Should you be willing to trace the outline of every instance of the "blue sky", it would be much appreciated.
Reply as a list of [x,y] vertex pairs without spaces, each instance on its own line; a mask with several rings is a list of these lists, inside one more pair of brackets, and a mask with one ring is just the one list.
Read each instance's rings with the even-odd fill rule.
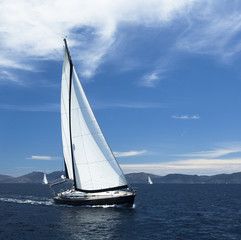
[[17,176],[34,171],[43,171],[50,172],[63,169],[63,164],[60,119],[60,90],[63,55],[63,38],[67,36],[70,52],[83,86],[102,129],[121,166],[125,173],[142,171],[162,175],[177,173],[208,175],[241,171],[241,67],[241,1],[183,0],[115,1],[105,0],[76,1],[56,0],[51,1],[1,0],[0,5],[0,51],[0,144],[1,174]]

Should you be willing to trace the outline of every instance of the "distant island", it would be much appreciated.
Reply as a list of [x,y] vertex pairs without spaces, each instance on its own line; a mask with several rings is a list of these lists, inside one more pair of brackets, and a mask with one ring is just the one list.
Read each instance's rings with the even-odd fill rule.
[[[210,176],[206,176],[179,174],[169,174],[165,176],[160,176],[147,173],[141,172],[139,173],[135,173],[125,174],[126,178],[129,183],[147,183],[148,176],[150,176],[154,184],[158,183],[159,184],[241,184],[241,172],[234,173],[230,174],[221,174]],[[6,175],[0,174],[0,183],[42,183],[43,179],[43,172],[34,172],[18,177],[13,177]],[[47,174],[48,183],[52,183],[58,181],[64,172],[60,171],[57,171]]]

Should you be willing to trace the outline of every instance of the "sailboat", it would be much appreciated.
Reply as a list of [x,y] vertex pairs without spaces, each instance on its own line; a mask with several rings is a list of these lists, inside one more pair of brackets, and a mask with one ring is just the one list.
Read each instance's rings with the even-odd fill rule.
[[48,182],[47,177],[45,171],[44,173],[43,180],[42,184],[48,184]]
[[148,184],[153,184],[152,180],[151,179],[149,175],[148,177]]
[[73,181],[73,185],[71,189],[58,193],[54,198],[55,203],[74,205],[115,205],[124,204],[133,206],[136,192],[128,185],[124,175],[107,142],[95,117],[84,91],[80,82],[69,52],[66,39],[64,39],[65,49],[62,72],[61,95],[61,117],[62,139],[63,150],[65,169],[65,180],[69,179]]

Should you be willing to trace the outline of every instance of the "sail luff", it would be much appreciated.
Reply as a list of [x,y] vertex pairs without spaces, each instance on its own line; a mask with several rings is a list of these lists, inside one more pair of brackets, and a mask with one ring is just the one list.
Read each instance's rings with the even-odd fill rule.
[[70,142],[71,155],[72,163],[73,175],[74,185],[75,190],[76,188],[76,180],[75,169],[73,153],[73,149],[72,136],[71,119],[71,99],[72,83],[73,66],[73,65],[69,52],[67,44],[66,39],[64,39],[65,44],[65,48],[68,55],[68,59],[70,64],[70,68],[69,85],[69,126]]
[[70,79],[72,62],[69,55],[68,49],[66,43],[65,46],[65,51],[63,65],[62,77],[61,90],[61,119],[62,137],[63,151],[64,159],[66,170],[66,177],[72,180],[74,179],[73,170],[72,152],[71,147],[70,126],[70,118],[69,120],[70,110],[69,96],[70,86]]

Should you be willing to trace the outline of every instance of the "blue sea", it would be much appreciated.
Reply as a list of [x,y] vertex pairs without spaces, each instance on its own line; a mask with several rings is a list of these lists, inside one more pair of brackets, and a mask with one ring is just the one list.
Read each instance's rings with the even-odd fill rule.
[[111,239],[115,240],[124,239],[153,239],[199,239],[241,239],[241,185],[227,185],[165,184],[155,184],[151,185],[143,184],[137,184],[132,186],[137,190],[137,194],[135,204],[133,208],[118,207],[113,206],[97,207],[77,207],[57,205],[52,201],[52,194],[48,186],[37,184],[0,184],[0,239],[56,239],[84,239],[88,240],[95,239],[101,240]]

